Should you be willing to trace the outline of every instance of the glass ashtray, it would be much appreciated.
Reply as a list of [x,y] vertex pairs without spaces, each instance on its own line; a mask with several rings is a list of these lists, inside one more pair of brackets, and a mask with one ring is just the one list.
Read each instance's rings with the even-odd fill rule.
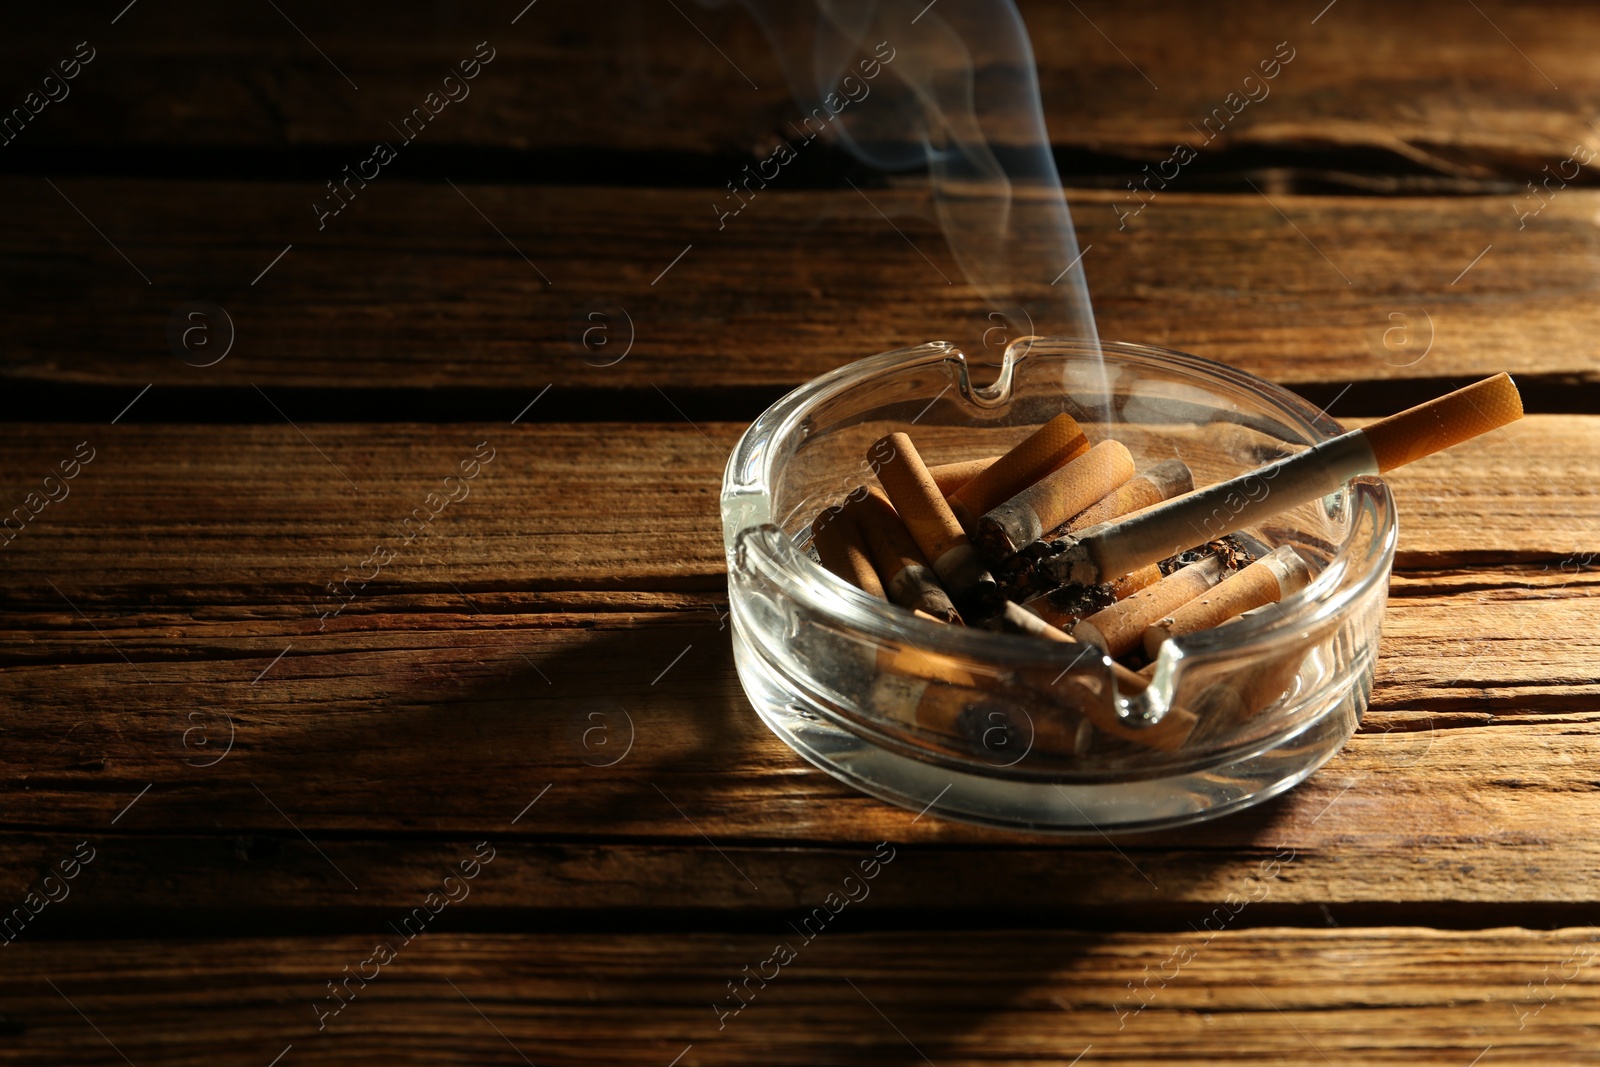
[[[765,723],[804,759],[868,794],[929,815],[1021,830],[1070,833],[1150,829],[1205,819],[1264,800],[1296,785],[1332,756],[1353,732],[1369,700],[1397,530],[1394,499],[1381,479],[1358,477],[1336,492],[1238,533],[1258,553],[1291,544],[1313,574],[1305,589],[1218,627],[1168,639],[1137,681],[1091,647],[932,621],[859,590],[823,568],[810,554],[810,522],[858,487],[876,484],[866,456],[874,440],[906,430],[929,466],[1000,455],[1059,412],[1071,413],[1094,443],[1113,437],[1129,448],[1140,469],[1175,456],[1190,466],[1197,488],[1247,472],[1343,432],[1342,427],[1284,388],[1207,359],[1141,345],[1027,337],[1007,348],[996,382],[977,388],[962,353],[947,343],[929,343],[860,360],[796,389],[762,414],[740,439],[727,464],[721,496],[735,659],[742,686]],[[1196,545],[1212,539],[1197,527]]]

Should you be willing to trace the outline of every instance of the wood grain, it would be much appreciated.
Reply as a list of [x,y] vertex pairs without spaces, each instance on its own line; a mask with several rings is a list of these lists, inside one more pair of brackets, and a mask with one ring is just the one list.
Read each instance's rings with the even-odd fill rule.
[[[319,910],[360,906],[344,876],[390,900],[441,836],[498,833],[531,846],[506,907],[560,908],[575,900],[675,907],[791,907],[842,843],[894,838],[929,848],[927,875],[958,901],[996,892],[988,879],[966,876],[972,846],[1011,850],[983,869],[1017,872],[1006,893],[1017,908],[1143,906],[1218,899],[1263,850],[1287,842],[1306,858],[1282,902],[1375,905],[1415,901],[1584,903],[1590,899],[1589,765],[1595,744],[1594,501],[1583,466],[1595,418],[1534,415],[1500,439],[1430,459],[1398,474],[1405,570],[1395,579],[1373,708],[1361,735],[1324,772],[1280,802],[1198,831],[1141,837],[1119,853],[1094,841],[1044,844],[931,821],[875,803],[809,769],[758,726],[738,686],[728,655],[714,486],[737,427],[591,427],[14,427],[4,487],[17,500],[81,439],[99,448],[65,500],[50,505],[8,545],[0,676],[8,709],[5,785],[18,891],[64,829],[120,844],[104,895],[85,886],[81,906],[205,907],[218,876],[239,882],[230,899]],[[464,498],[341,613],[321,622],[320,584],[357,565],[486,436],[496,451]],[[706,851],[699,829],[712,835],[747,877]],[[602,767],[630,737],[636,744],[616,767]],[[511,822],[548,785],[533,815]]]
[[[319,233],[310,205],[327,194],[316,184],[61,179],[59,193],[39,178],[0,178],[0,193],[17,208],[0,248],[0,310],[12,327],[6,377],[51,382],[163,386],[447,386],[527,390],[489,418],[510,418],[544,386],[643,391],[793,385],[862,356],[940,338],[955,340],[982,362],[1028,325],[992,333],[991,308],[963,278],[934,223],[925,190],[765,191],[721,230],[707,194],[698,191],[417,184],[387,176],[369,186]],[[1430,200],[1162,193],[1120,231],[1115,193],[1084,191],[1071,196],[1101,336],[1191,351],[1286,383],[1483,376],[1503,370],[1579,385],[1594,382],[1595,216],[1600,194],[1567,189],[1521,229],[1513,197]],[[210,301],[228,312],[236,339],[225,360],[202,369],[168,337],[187,302]],[[1035,333],[1063,329],[1049,270],[1021,288]],[[75,204],[116,246],[112,247],[72,208]],[[224,325],[204,320],[218,346]],[[678,417],[663,399],[659,419]]]
[[[315,631],[327,582],[372,571],[364,562],[381,542],[397,554],[342,618],[355,618],[393,592],[429,592],[460,613],[463,592],[549,593],[527,604],[539,610],[566,610],[557,592],[596,592],[661,591],[719,592],[725,587],[718,501],[722,469],[742,425],[648,425],[361,426],[320,424],[228,426],[16,425],[9,430],[0,477],[0,502],[17,507],[83,442],[96,451],[59,502],[48,504],[2,549],[7,576],[0,603],[47,605],[50,611],[102,602],[141,605],[269,605],[290,632]],[[1590,569],[1582,553],[1600,550],[1600,502],[1590,481],[1588,457],[1600,443],[1600,420],[1592,416],[1531,416],[1514,426],[1398,471],[1390,478],[1401,514],[1400,566],[1450,569],[1465,562],[1526,563],[1574,572]],[[458,503],[426,503],[482,442],[495,452]],[[424,506],[439,513],[408,546],[401,525]],[[555,391],[541,403],[560,404]]]
[[[674,11],[662,4],[618,4],[601,18],[590,5],[549,0],[511,25],[516,6],[468,2],[414,13],[370,3],[226,12],[189,0],[106,25],[79,12],[41,13],[7,36],[4,99],[20,99],[79,39],[89,35],[101,51],[62,106],[50,106],[26,132],[25,146],[112,144],[170,147],[177,167],[180,147],[360,145],[391,137],[390,124],[408,113],[478,41],[488,39],[499,53],[462,103],[451,106],[427,132],[432,145],[543,149],[596,148],[629,152],[763,154],[775,133],[802,114],[758,26],[739,9]],[[1258,0],[1228,5],[1226,15],[1173,0],[1132,9],[1101,2],[1070,6],[1031,0],[1021,6],[1036,56],[1050,138],[1059,147],[1152,161],[1166,157],[1177,139],[1201,143],[1194,129],[1284,41],[1294,53],[1263,99],[1245,108],[1206,152],[1237,148],[1364,152],[1417,173],[1475,178],[1531,175],[1594,137],[1583,102],[1600,90],[1587,56],[1600,40],[1594,11],[1578,3],[1486,4],[1478,12],[1441,0],[1404,6],[1349,0],[1317,19]],[[994,56],[974,43],[980,75],[990,73]],[[1312,167],[1335,172],[1342,162],[1328,159]]]
[[[388,931],[336,937],[170,942],[133,941],[12,947],[1,983],[16,1027],[0,1053],[6,1063],[184,1065],[267,1062],[287,1050],[294,1063],[489,1063],[689,1065],[838,1063],[988,1065],[1107,1059],[1130,1064],[1378,1063],[1581,1062],[1589,1058],[1600,1008],[1582,961],[1593,957],[1594,928],[1441,932],[1418,929],[1070,934],[1028,932],[967,934],[935,930],[863,935],[827,928],[808,944],[777,920],[770,933],[737,935],[465,936],[430,932],[407,944],[333,1016],[327,982],[355,972]],[[746,1007],[719,1020],[712,1003],[738,1004],[724,983],[758,971],[785,939],[796,954],[763,988],[751,979]],[[880,869],[880,882],[898,877],[898,861]]]

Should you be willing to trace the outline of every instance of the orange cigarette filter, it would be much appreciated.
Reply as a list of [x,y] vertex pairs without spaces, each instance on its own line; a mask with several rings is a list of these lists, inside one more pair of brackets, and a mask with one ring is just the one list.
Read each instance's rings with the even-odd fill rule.
[[860,532],[871,561],[888,599],[894,603],[927,614],[945,623],[959,623],[961,619],[951,600],[887,498],[879,490],[869,489],[867,493],[846,505],[846,510]]
[[896,432],[879,440],[869,449],[867,458],[900,518],[947,590],[959,599],[971,593],[986,581],[992,584],[968,538],[928,471],[910,438],[904,432]]
[[1163,576],[1158,563],[1151,563],[1109,583],[1113,595],[1119,601],[1158,582]]
[[1070,461],[1088,452],[1091,445],[1078,423],[1068,414],[1061,412],[1005,454],[950,494],[949,503],[957,519],[970,534],[977,519]]
[[[1195,729],[1199,718],[1183,708],[1171,708],[1160,722],[1144,728],[1134,728],[1123,723],[1102,699],[1083,693],[1083,699],[1076,701],[1064,697],[1099,729],[1113,736],[1149,747],[1169,751],[1179,748]],[[1004,612],[1007,622],[1033,636],[1063,644],[1080,645],[1077,639],[1014,603],[1008,602]],[[1119,690],[1128,696],[1147,689],[1150,681],[1112,660],[1110,668]],[[1083,691],[1081,684],[1074,682],[1067,687],[1067,693]]]
[[1216,627],[1246,612],[1278,601],[1304,588],[1310,581],[1311,575],[1308,566],[1292,546],[1284,545],[1226,578],[1214,587],[1148,627],[1143,636],[1145,651],[1153,658],[1167,638]]
[[1364,436],[1377,462],[1378,472],[1383,473],[1520,419],[1524,413],[1520,395],[1508,374],[1501,373],[1379,421],[1356,432]]
[[937,490],[948,499],[955,492],[970,481],[998,459],[998,455],[977,459],[929,466],[928,470],[934,480]]
[[1190,468],[1179,459],[1169,459],[1154,465],[1075,516],[1065,526],[1066,533],[1076,533],[1091,526],[1118,518],[1192,490],[1193,478]]
[[1113,657],[1121,656],[1139,645],[1147,627],[1214,587],[1224,575],[1223,565],[1217,557],[1212,556],[1182,568],[1152,585],[1078,622],[1071,633],[1076,639],[1097,645]]
[[887,599],[879,576],[872,563],[860,530],[853,516],[843,507],[835,506],[822,511],[812,523],[812,540],[823,566],[839,577],[876,597]]
[[978,520],[974,537],[980,548],[992,560],[1003,560],[1120,487],[1134,476],[1134,465],[1131,453],[1118,441],[1104,441],[992,509]]

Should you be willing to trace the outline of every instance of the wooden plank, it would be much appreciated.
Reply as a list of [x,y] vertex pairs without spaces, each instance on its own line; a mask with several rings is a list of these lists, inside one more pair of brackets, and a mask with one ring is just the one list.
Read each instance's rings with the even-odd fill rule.
[[[269,605],[286,626],[315,632],[329,581],[372,572],[368,561],[381,542],[395,555],[344,617],[358,617],[375,595],[432,591],[460,609],[459,592],[718,591],[725,587],[718,498],[724,461],[744,427],[730,424],[624,425],[378,426],[284,423],[246,426],[12,425],[0,474],[0,503],[20,507],[83,442],[94,456],[67,485],[68,497],[43,507],[1,550],[7,575],[0,601],[64,608],[63,593],[77,603]],[[1400,566],[1438,568],[1468,562],[1525,562],[1586,569],[1600,529],[1600,506],[1586,458],[1600,445],[1600,420],[1593,416],[1530,416],[1514,426],[1392,474],[1401,517]],[[429,494],[448,491],[444,479],[477,454],[492,454],[457,502],[429,503]],[[976,456],[1002,450],[1016,437],[961,431],[957,439]],[[559,598],[525,602],[534,611],[566,611]],[[423,527],[412,512],[438,515]],[[555,392],[540,403],[560,404]]]
[[[1285,846],[1298,855],[1279,902],[1398,903],[1423,901],[1592,903],[1600,851],[1588,829],[1600,811],[1590,770],[1600,745],[1593,577],[1476,574],[1474,592],[1425,592],[1435,578],[1411,578],[1393,602],[1373,713],[1349,747],[1309,782],[1273,804],[1198,828],[1126,839],[1119,851],[1098,838],[1060,843],[945,823],[875,802],[811,769],[768,734],[744,701],[716,612],[522,614],[501,598],[482,598],[483,618],[440,597],[402,613],[377,606],[318,635],[241,606],[207,617],[114,611],[9,613],[3,679],[9,716],[0,765],[7,828],[35,842],[19,857],[70,846],[69,831],[106,847],[106,895],[86,882],[82,906],[215,901],[213,875],[186,884],[176,872],[224,866],[223,879],[255,882],[238,897],[267,907],[354,908],[403,890],[444,839],[504,841],[520,875],[514,894],[483,899],[485,906],[557,908],[595,900],[674,908],[791,906],[842,844],[894,839],[929,850],[917,865],[929,876],[885,900],[940,908],[965,898],[1005,900],[1020,908],[1158,906],[1220,899],[1263,855]],[[653,842],[613,853],[565,843]],[[991,859],[972,869],[972,846]],[[995,870],[1019,875],[997,888]]]
[[[49,105],[18,142],[27,147],[94,144],[307,146],[364,144],[391,137],[391,129],[482,39],[492,42],[497,58],[426,133],[430,145],[754,154],[801,114],[758,26],[738,8],[675,12],[662,5],[630,5],[598,19],[588,5],[547,1],[513,23],[503,5],[469,3],[407,14],[370,3],[225,12],[191,0],[121,19],[113,28],[78,11],[39,14],[7,35],[5,99],[19,101],[80,38],[91,37],[100,50],[61,105]],[[1050,136],[1057,146],[1150,160],[1164,158],[1178,139],[1203,146],[1200,124],[1233,93],[1269,94],[1228,120],[1207,153],[1231,148],[1361,149],[1422,172],[1471,177],[1532,174],[1593,137],[1581,102],[1600,90],[1588,56],[1600,41],[1600,20],[1577,3],[1491,4],[1467,17],[1445,0],[1403,6],[1351,0],[1316,20],[1259,0],[1231,7],[1227,34],[1215,34],[1215,14],[1173,0],[1132,9],[1105,3],[1065,6],[1033,0],[1021,5],[1036,54]],[[1276,53],[1294,56],[1266,86],[1242,81]],[[980,42],[969,42],[981,71],[994,61]],[[1202,50],[1176,43],[1208,39]]]
[[[1581,1062],[1591,1055],[1600,1006],[1583,966],[1594,955],[1594,928],[1442,932],[1419,929],[1066,934],[926,930],[865,935],[827,929],[808,942],[777,921],[769,933],[654,936],[465,936],[433,932],[409,942],[386,930],[363,936],[176,942],[127,941],[12,947],[1,981],[16,1029],[0,1052],[0,1063],[190,1065],[222,1062],[367,1063],[712,1064],[921,1063],[986,1065],[1106,1060],[1130,1064],[1360,1063]],[[348,979],[349,1000],[328,991],[347,966],[370,979]],[[395,952],[382,967],[367,962],[383,939]],[[792,950],[786,964],[768,963],[780,941]]]
[[[511,426],[488,433],[496,454],[424,537],[339,615],[319,621],[318,584],[356,566],[481,440],[478,427],[85,427],[15,426],[4,490],[16,500],[83,439],[99,449],[60,500],[9,543],[0,668],[5,707],[5,827],[22,846],[70,831],[118,842],[128,859],[103,896],[158,908],[189,891],[161,869],[204,871],[236,835],[275,842],[270,860],[232,867],[242,900],[295,901],[300,886],[320,886],[315,908],[354,906],[341,876],[294,828],[305,830],[356,882],[401,888],[436,839],[495,834],[536,842],[518,891],[531,907],[561,906],[542,886],[585,884],[588,900],[640,899],[661,907],[781,907],[816,878],[820,842],[898,840],[929,848],[1014,846],[1018,907],[1172,900],[1174,892],[1212,901],[1262,852],[1284,841],[1307,856],[1303,888],[1283,902],[1589,901],[1595,847],[1588,832],[1596,708],[1592,494],[1582,462],[1595,418],[1535,415],[1509,439],[1424,461],[1396,480],[1411,570],[1395,579],[1373,710],[1361,736],[1309,784],[1266,808],[1195,831],[1139,838],[1119,853],[1096,841],[1057,846],[940,823],[881,805],[813,772],[766,733],[749,710],[730,666],[715,507],[716,476],[737,428]],[[666,851],[592,852],[569,863],[551,841],[648,839]],[[957,851],[929,858],[929,884],[989,888],[962,875],[971,860]],[[696,825],[718,841],[761,889],[752,889],[706,850]],[[1544,457],[1532,492],[1515,450]],[[670,870],[720,874],[726,886],[669,877]],[[638,743],[616,767],[599,767],[617,750],[627,733]],[[535,821],[511,822],[549,784]],[[20,893],[33,860],[9,868]]]
[[[0,192],[17,210],[0,247],[0,311],[12,326],[5,376],[18,380],[158,386],[451,386],[524,390],[528,399],[546,386],[644,391],[797,384],[852,359],[937,338],[957,340],[981,360],[998,354],[989,307],[965,281],[936,230],[924,190],[766,191],[721,230],[705,192],[420,184],[383,176],[319,232],[311,204],[328,196],[319,184],[61,179],[60,194],[38,178],[0,178]],[[1566,190],[1520,230],[1512,198],[1376,200],[1369,198],[1218,196],[1163,192],[1120,231],[1115,193],[1072,193],[1102,336],[1187,350],[1289,383],[1479,376],[1503,370],[1586,385],[1596,378],[1587,343],[1596,331],[1594,225],[1600,193]],[[191,301],[218,304],[232,321],[233,349],[216,365],[196,368],[220,349],[181,348]],[[1037,333],[1064,328],[1046,275],[1023,289]],[[226,327],[213,310],[196,336],[221,346]],[[503,415],[508,421],[527,400],[509,397]]]

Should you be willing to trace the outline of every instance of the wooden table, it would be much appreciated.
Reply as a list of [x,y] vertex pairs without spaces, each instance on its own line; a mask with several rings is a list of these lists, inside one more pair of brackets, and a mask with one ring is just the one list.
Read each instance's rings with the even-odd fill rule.
[[[1372,709],[1347,749],[1289,796],[1196,829],[1110,839],[1019,837],[915,816],[853,792],[805,765],[758,724],[730,664],[717,495],[724,457],[747,421],[789,387],[855,357],[955,332],[984,311],[941,240],[919,180],[875,177],[828,149],[720,233],[707,201],[795,109],[749,18],[690,5],[444,4],[397,14],[387,6],[114,1],[8,18],[0,101],[10,108],[86,39],[95,58],[1,150],[5,429],[0,508],[24,505],[65,462],[75,475],[0,547],[1,706],[0,1062],[39,1064],[504,1064],[1531,1063],[1600,1059],[1598,602],[1596,212],[1590,167],[1530,218],[1524,181],[1599,140],[1600,14],[1577,3],[1294,4],[1024,5],[1103,336],[1184,348],[1285,382],[1354,423],[1502,368],[1516,373],[1532,414],[1516,427],[1395,476],[1403,528]],[[1297,58],[1184,179],[1119,231],[1122,188],[1286,39]],[[311,204],[484,39],[496,54],[474,85],[320,231]],[[855,903],[733,1014],[731,993],[874,850],[893,857]],[[355,573],[368,582],[335,614],[325,584]]]

